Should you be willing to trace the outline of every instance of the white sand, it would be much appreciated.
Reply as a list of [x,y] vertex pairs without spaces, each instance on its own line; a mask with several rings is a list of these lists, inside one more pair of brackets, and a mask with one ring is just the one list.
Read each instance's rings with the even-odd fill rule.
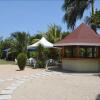
[[[54,74],[53,72],[49,72],[52,74],[47,76],[43,75],[37,74],[38,77],[33,77],[29,79],[31,80],[26,81],[12,93],[14,94],[10,96],[13,98],[10,100],[96,100],[97,95],[100,94],[100,77],[96,76],[93,75],[95,74],[78,74],[70,73]],[[25,71],[15,71],[19,69],[18,68],[16,65],[0,65],[0,79],[6,79],[6,80],[4,83],[7,82],[7,78],[8,79],[9,79],[7,84],[5,84],[9,87],[10,85],[15,82],[15,79],[11,81],[11,80],[8,78],[13,78],[25,76],[30,76],[32,74],[41,73],[39,72],[44,72],[44,70],[38,69],[36,69],[26,68]],[[1,85],[2,88],[3,84],[0,84]],[[0,89],[0,90],[1,91],[3,89]],[[11,84],[9,83],[11,82]]]
[[27,76],[37,72],[41,71],[41,69],[35,69],[35,70],[31,68],[26,67],[24,71],[18,71],[19,69],[17,65],[12,65],[8,64],[10,65],[0,65],[0,79],[9,79],[23,76]]
[[98,76],[86,75],[80,74],[74,75],[69,74],[65,75],[62,75],[64,76],[58,75],[49,76],[45,78],[39,78],[32,80],[28,82],[27,82],[14,92],[12,100],[96,100],[96,96],[100,93],[100,78]]

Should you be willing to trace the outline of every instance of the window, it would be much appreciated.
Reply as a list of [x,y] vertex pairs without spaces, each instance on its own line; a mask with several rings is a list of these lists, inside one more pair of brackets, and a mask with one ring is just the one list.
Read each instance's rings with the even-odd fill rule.
[[74,47],[70,46],[69,47],[65,47],[64,50],[64,57],[65,57],[69,58],[74,57]]
[[96,48],[94,47],[80,47],[80,57],[90,57],[88,58],[96,57]]
[[[96,57],[96,47],[92,47],[80,46],[79,49],[79,57],[82,58],[89,58]],[[78,53],[77,48],[76,46],[68,46],[64,48],[64,57],[66,58],[77,57],[77,51]]]

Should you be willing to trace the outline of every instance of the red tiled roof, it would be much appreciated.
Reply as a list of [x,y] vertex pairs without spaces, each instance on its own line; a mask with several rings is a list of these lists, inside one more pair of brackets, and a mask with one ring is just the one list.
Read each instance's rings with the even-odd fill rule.
[[83,23],[79,26],[79,27],[67,36],[65,38],[58,42],[54,44],[54,46],[58,46],[69,45],[97,45],[95,44],[100,45],[100,35],[96,34],[94,30],[93,30],[87,25]]

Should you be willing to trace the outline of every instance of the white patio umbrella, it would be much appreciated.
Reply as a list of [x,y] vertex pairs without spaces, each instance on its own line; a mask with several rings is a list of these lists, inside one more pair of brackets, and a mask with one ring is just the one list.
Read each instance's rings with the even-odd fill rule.
[[33,44],[28,46],[27,49],[31,49],[37,47],[40,43],[43,47],[48,48],[52,48],[53,46],[53,44],[48,41],[43,37],[39,40],[39,41]]

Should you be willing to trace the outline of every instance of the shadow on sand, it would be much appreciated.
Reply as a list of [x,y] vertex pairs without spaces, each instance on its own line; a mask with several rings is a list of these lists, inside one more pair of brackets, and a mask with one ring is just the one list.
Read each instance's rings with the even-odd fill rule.
[[[50,66],[47,71],[53,71],[65,73],[70,74],[89,74],[100,78],[100,72],[96,73],[83,72],[76,72],[64,70],[62,68],[56,67],[57,68],[53,67]],[[95,100],[100,100],[100,94],[97,95]]]
[[100,94],[98,94],[96,98],[96,100],[100,100]]
[[48,71],[53,71],[65,73],[72,74],[90,74],[91,75],[100,77],[100,72],[97,73],[93,72],[77,72],[66,70],[62,69],[62,67],[59,67],[55,66],[57,67],[53,66],[49,66],[48,69]]
[[23,71],[21,70],[15,70],[18,71]]

